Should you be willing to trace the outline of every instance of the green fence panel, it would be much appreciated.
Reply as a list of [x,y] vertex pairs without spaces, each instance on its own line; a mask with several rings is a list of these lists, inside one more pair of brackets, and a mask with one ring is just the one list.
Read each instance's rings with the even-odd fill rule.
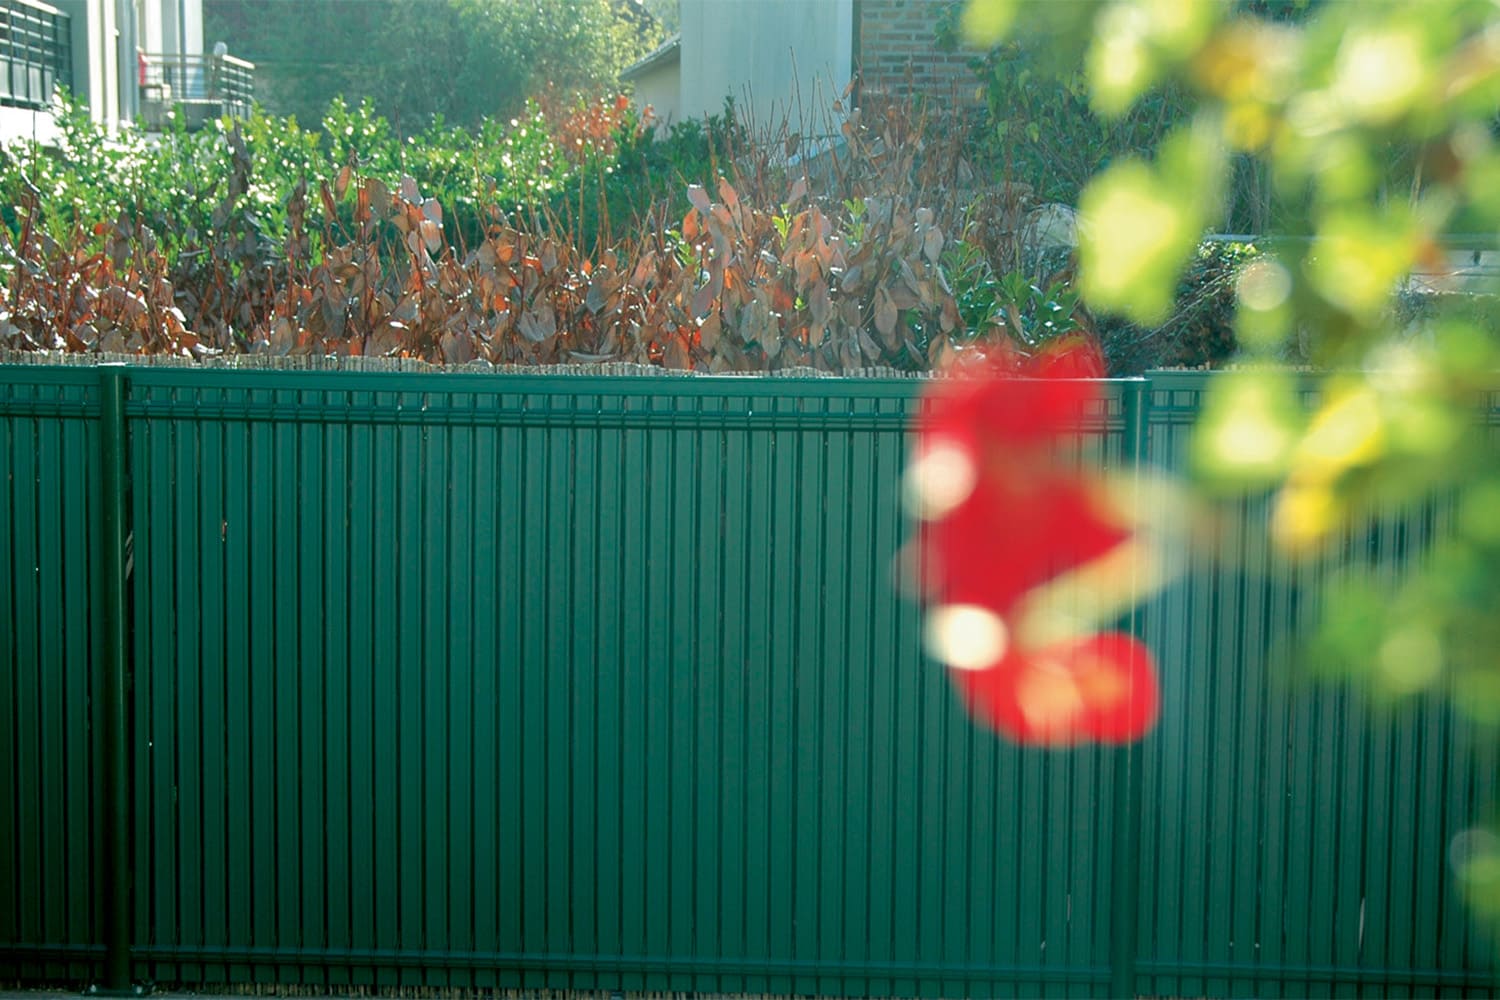
[[[396,985],[939,993],[1095,993],[1106,972],[1097,908],[1106,900],[1107,827],[1096,822],[1110,763],[1099,750],[1057,755],[1006,748],[968,724],[939,670],[920,660],[917,611],[889,585],[904,528],[897,495],[914,383],[262,375],[144,369],[133,375],[130,411],[135,468],[137,647],[137,949],[159,981],[375,982]],[[1025,810],[996,810],[998,780],[1011,782]],[[990,830],[1011,846],[997,857]]]
[[[1247,501],[1212,547],[1194,549],[1182,578],[1146,606],[1144,636],[1159,658],[1163,690],[1162,722],[1144,743],[1145,771],[1139,991],[1147,995],[1279,997],[1493,995],[1495,965],[1484,934],[1457,894],[1447,862],[1450,842],[1466,828],[1492,818],[1496,787],[1495,738],[1463,723],[1439,698],[1425,697],[1391,711],[1349,686],[1308,681],[1309,663],[1294,661],[1296,624],[1312,615],[1320,577],[1267,554],[1268,502]],[[1161,373],[1154,378],[1150,455],[1166,468],[1184,469],[1186,440],[1210,375]],[[1375,556],[1389,573],[1443,526],[1440,510],[1390,512],[1369,531],[1347,541],[1348,556]]]
[[98,645],[98,581],[93,571],[98,551],[98,376],[92,369],[35,369],[16,379],[0,378],[0,584],[0,844],[0,944],[24,943],[24,948],[0,952],[0,978],[85,980],[98,931],[95,919],[94,790],[90,775],[98,760],[89,704],[98,679],[91,668]]
[[[1491,995],[1494,960],[1448,880],[1447,845],[1494,803],[1496,751],[1431,698],[1387,714],[1349,690],[1292,684],[1280,639],[1306,611],[1315,584],[1266,556],[1262,504],[1141,611],[1134,622],[1162,661],[1163,722],[1135,751],[1015,749],[969,723],[941,670],[920,655],[920,611],[892,585],[907,527],[898,500],[908,425],[919,409],[916,381],[377,374],[145,368],[127,370],[133,603],[131,943],[138,975],[164,982],[955,996],[1098,996],[1120,980],[1149,995]],[[0,801],[17,804],[0,841],[0,973],[31,982],[86,979],[99,968],[101,932],[90,912],[97,877],[90,665],[97,645],[97,372],[19,366],[0,379],[0,452],[9,477],[0,493],[0,611],[11,625],[0,644]],[[1207,376],[1156,376],[1144,445],[1152,460],[1175,469]],[[1398,561],[1442,515],[1395,514],[1358,543]],[[1099,414],[1108,432],[1082,460],[1131,469],[1120,385]]]

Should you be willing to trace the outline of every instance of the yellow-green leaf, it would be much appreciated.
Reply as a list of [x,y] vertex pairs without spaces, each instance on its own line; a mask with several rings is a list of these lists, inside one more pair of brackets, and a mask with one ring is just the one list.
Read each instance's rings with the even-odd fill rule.
[[1203,414],[1192,441],[1192,454],[1196,472],[1212,485],[1239,488],[1255,487],[1272,483],[1284,474],[1290,455],[1297,442],[1301,420],[1291,376],[1278,370],[1244,370],[1226,373],[1215,380],[1205,401]]
[[1127,110],[1155,81],[1158,69],[1148,36],[1150,23],[1148,14],[1135,3],[1115,3],[1102,13],[1087,56],[1087,65],[1094,107],[1104,115],[1118,115]]
[[1344,211],[1329,215],[1319,228],[1317,242],[1307,269],[1312,284],[1325,299],[1357,317],[1371,321],[1385,307],[1399,280],[1409,272],[1416,260],[1417,236],[1408,220],[1354,211]]
[[1172,304],[1175,277],[1193,250],[1199,235],[1197,214],[1184,196],[1164,185],[1144,162],[1127,160],[1109,169],[1089,185],[1080,198],[1080,285],[1090,304],[1104,310],[1121,312],[1142,323],[1156,323],[1164,320]]
[[1016,0],[969,0],[960,20],[960,26],[965,42],[972,47],[986,49],[1002,41],[1010,29],[1015,17],[1017,5]]

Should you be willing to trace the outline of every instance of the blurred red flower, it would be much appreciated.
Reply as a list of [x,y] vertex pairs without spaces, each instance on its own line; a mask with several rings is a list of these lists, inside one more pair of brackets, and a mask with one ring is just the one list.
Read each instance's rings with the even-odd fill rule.
[[[1115,742],[1139,739],[1156,719],[1159,697],[1151,654],[1140,642],[1122,633],[1055,635],[1027,620],[1028,598],[1059,578],[1080,579],[1134,539],[1130,516],[1110,499],[1102,478],[1078,460],[1077,451],[1100,395],[1097,381],[1105,372],[1102,355],[1093,339],[1075,337],[1052,343],[1030,357],[1005,351],[949,380],[934,383],[910,473],[909,499],[922,523],[919,534],[923,588],[932,604],[928,621],[929,646],[949,667],[973,715],[1019,743],[1064,744],[1087,740]],[[1092,586],[1130,586],[1129,576],[1098,574],[1087,578]]]

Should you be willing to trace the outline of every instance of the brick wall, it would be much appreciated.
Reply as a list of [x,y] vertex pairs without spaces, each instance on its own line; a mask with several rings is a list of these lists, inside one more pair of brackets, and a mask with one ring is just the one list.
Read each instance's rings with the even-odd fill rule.
[[862,92],[867,96],[925,94],[948,100],[956,96],[963,104],[977,103],[976,90],[977,82],[967,63],[972,54],[964,51],[946,52],[938,50],[935,43],[935,29],[948,0],[856,0],[854,9],[857,19],[856,69],[860,76]]

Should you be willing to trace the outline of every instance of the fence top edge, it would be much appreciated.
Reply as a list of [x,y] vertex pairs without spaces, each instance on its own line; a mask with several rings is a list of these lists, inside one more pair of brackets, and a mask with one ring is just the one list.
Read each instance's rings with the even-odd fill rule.
[[[0,382],[15,381],[78,384],[94,383],[102,370],[121,373],[142,387],[212,387],[251,386],[256,388],[366,392],[510,393],[548,395],[652,395],[769,397],[808,396],[908,399],[942,377],[881,368],[837,376],[807,368],[748,374],[715,374],[670,371],[652,366],[617,363],[580,365],[494,367],[490,365],[446,367],[389,359],[351,359],[361,364],[343,364],[347,359],[317,359],[308,364],[193,364],[180,359],[121,355],[64,355],[0,351]],[[1149,382],[1149,377],[1099,379],[1110,388]]]

